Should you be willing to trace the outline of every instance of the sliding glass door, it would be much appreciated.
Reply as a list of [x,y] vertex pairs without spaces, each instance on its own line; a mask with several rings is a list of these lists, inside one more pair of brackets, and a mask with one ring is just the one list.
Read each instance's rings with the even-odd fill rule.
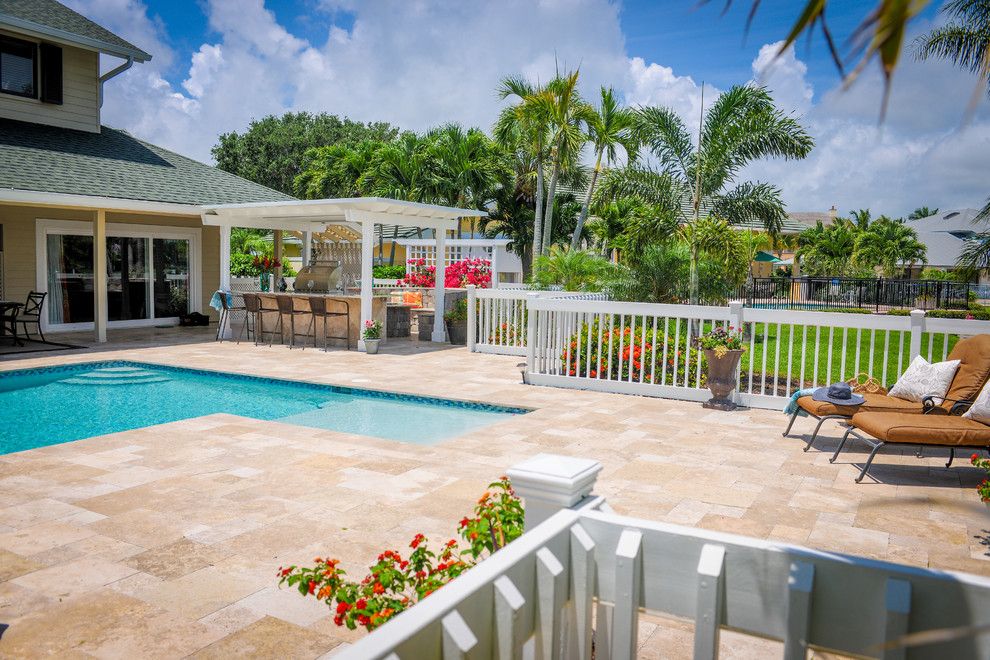
[[[198,231],[163,227],[145,228],[135,225],[107,225],[107,317],[112,326],[143,325],[188,314],[198,286],[193,264],[198,260]],[[66,329],[81,324],[92,324],[95,314],[93,240],[90,223],[47,221],[39,221],[39,288],[44,281],[49,293],[47,316],[48,325]]]

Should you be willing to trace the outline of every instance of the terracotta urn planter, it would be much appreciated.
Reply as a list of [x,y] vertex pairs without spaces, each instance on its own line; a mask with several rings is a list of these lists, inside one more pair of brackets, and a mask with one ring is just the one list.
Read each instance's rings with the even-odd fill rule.
[[737,406],[731,401],[730,396],[737,386],[737,369],[743,350],[727,350],[720,358],[714,349],[705,349],[704,353],[707,363],[707,384],[712,394],[712,398],[703,404],[704,408],[723,410],[735,410]]

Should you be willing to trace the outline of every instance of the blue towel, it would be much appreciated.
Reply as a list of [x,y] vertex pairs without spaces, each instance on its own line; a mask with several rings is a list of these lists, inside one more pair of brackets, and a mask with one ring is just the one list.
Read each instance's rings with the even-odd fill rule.
[[226,295],[228,307],[232,307],[234,303],[232,292],[222,292],[218,289],[213,295],[209,304],[210,307],[218,311],[222,310],[222,303],[219,296],[222,294]]
[[796,410],[800,416],[805,416],[808,414],[798,406],[797,401],[801,396],[805,396],[813,394],[818,388],[807,388],[798,390],[793,393],[783,411],[786,415],[792,415]]

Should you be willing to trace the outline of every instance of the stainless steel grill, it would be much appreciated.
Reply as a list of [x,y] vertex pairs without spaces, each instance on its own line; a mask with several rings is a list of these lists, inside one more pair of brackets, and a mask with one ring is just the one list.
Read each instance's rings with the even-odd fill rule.
[[335,291],[341,291],[341,262],[336,260],[314,260],[308,265],[301,268],[296,277],[294,285],[294,291],[302,293],[312,292],[317,293],[325,293]]

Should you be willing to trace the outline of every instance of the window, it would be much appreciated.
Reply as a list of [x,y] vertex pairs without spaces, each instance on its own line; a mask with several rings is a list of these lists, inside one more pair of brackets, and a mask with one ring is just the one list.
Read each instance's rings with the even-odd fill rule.
[[37,48],[34,43],[8,38],[0,38],[0,92],[34,98],[37,91],[37,77],[36,70]]

